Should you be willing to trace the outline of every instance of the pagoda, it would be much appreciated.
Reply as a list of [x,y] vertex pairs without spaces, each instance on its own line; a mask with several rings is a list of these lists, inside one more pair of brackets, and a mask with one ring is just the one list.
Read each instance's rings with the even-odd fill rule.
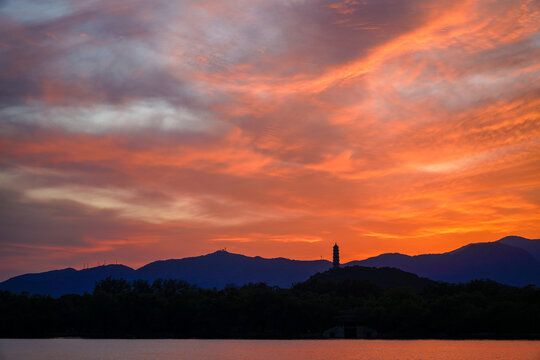
[[340,264],[339,255],[339,248],[336,242],[333,248],[333,268],[339,268]]

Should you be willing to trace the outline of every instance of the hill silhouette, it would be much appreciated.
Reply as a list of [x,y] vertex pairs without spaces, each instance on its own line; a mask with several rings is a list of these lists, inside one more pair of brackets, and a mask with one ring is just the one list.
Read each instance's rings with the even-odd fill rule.
[[268,259],[257,256],[250,257],[221,250],[210,254],[202,256],[153,262],[142,267],[135,272],[140,279],[151,280],[159,278],[171,278],[183,280],[205,288],[222,288],[230,284],[241,285],[249,283],[265,282],[269,285],[287,288],[293,284],[304,280],[314,273],[326,270],[331,267],[331,263],[325,260],[305,261],[278,258]]
[[499,243],[520,248],[526,251],[530,254],[540,263],[540,240],[533,240],[517,236],[508,236],[496,241]]
[[[148,264],[136,270],[123,265],[110,265],[80,270],[70,268],[33,274],[20,275],[0,283],[0,290],[6,290],[17,293],[44,294],[59,296],[66,294],[80,294],[93,291],[95,283],[106,278],[132,280],[141,280],[171,279],[182,280],[203,288],[214,288],[220,289],[230,284],[240,286],[250,283],[264,282],[271,286],[286,288],[306,280],[312,275],[332,268],[331,261],[324,260],[304,261],[281,258],[270,259],[259,257],[250,257],[221,250],[207,255],[180,259],[160,260]],[[430,279],[457,283],[466,282],[476,279],[488,279],[509,285],[522,286],[533,284],[540,286],[540,263],[537,259],[540,240],[531,240],[511,235],[495,242],[485,243],[473,243],[447,253],[410,256],[396,253],[384,254],[361,261],[352,261],[341,266],[392,267]]]
[[56,297],[66,294],[82,294],[85,292],[91,292],[94,288],[96,281],[102,280],[108,277],[118,279],[122,278],[130,280],[136,278],[135,274],[135,270],[124,265],[105,265],[97,267],[79,270],[71,268],[50,271],[42,273],[20,275],[4,281],[0,285],[0,290],[8,290],[15,293],[27,292],[31,294],[44,294]]
[[426,287],[436,285],[435,281],[425,278],[394,268],[380,268],[357,266],[349,266],[341,268],[333,268],[325,272],[316,274],[312,276],[307,280],[294,286],[294,290],[311,291],[319,293],[332,294],[344,296],[360,296],[380,294],[382,291],[395,288],[406,288],[418,293],[425,289]]
[[469,244],[453,251],[441,254],[431,254],[412,256],[396,253],[384,254],[361,261],[354,261],[348,264],[373,267],[393,267],[435,280],[457,283],[466,282],[477,279],[490,279],[507,285],[522,286],[532,284],[540,286],[540,264],[533,255],[521,247],[507,245],[507,243],[517,244],[533,250],[540,244],[540,240],[530,240],[522,238],[510,237],[494,242]]
[[96,282],[106,278],[132,280],[142,280],[153,281],[157,279],[174,279],[186,281],[204,288],[216,288],[220,289],[230,284],[239,286],[250,283],[264,282],[271,286],[276,286],[288,288],[294,284],[305,280],[314,273],[324,271],[331,267],[331,262],[324,260],[304,261],[281,258],[268,259],[260,257],[250,257],[221,250],[206,255],[181,259],[160,260],[148,264],[136,270],[123,265],[109,265],[80,270],[70,268],[41,273],[20,275],[0,283],[0,290],[7,290],[15,293],[26,292],[33,294],[45,294],[53,296],[60,296],[66,294],[80,294],[93,291]]

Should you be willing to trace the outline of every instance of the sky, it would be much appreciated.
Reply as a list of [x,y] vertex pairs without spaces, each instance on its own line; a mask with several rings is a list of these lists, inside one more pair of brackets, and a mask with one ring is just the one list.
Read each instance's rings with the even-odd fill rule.
[[414,254],[447,252],[472,242],[494,241],[506,235],[540,238],[540,3],[536,0],[263,0],[178,1],[166,0],[0,0],[0,280],[28,272],[119,262],[136,268],[154,260],[201,255],[222,249],[251,256],[330,260],[333,242],[340,244],[342,261],[365,258],[387,252]]

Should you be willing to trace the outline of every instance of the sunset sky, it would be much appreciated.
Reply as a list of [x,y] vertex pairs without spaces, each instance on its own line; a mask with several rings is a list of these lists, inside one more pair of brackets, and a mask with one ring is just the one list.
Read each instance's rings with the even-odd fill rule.
[[23,273],[117,262],[136,267],[155,260],[201,255],[221,249],[253,256],[311,259],[330,258],[333,242],[339,242],[343,262],[390,252],[412,254],[446,252],[471,242],[493,241],[507,235],[540,238],[540,2],[536,0],[434,0],[351,0],[339,1],[289,0],[180,1],[168,0],[0,0],[0,152],[1,231],[0,280]]

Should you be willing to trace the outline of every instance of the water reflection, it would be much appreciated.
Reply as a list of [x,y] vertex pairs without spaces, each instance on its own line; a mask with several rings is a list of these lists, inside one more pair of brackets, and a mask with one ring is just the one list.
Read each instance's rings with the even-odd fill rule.
[[169,360],[173,359],[190,360],[290,360],[317,359],[364,360],[420,360],[424,359],[451,360],[515,360],[540,360],[540,341],[468,341],[418,340],[407,341],[389,340],[241,340],[97,340],[75,339],[1,339],[0,344],[0,360],[116,360],[124,359],[137,360]]

